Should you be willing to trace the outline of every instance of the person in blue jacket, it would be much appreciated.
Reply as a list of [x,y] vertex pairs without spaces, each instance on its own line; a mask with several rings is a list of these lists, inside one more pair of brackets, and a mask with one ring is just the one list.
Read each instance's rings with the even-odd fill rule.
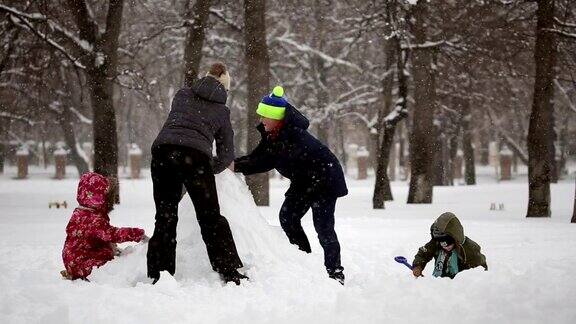
[[325,264],[329,276],[344,285],[344,277],[340,254],[340,245],[334,227],[335,223],[334,214],[337,198],[347,195],[348,192],[342,168],[334,154],[323,144],[308,132],[309,120],[287,101],[282,87],[276,86],[271,94],[264,97],[259,104],[256,112],[262,119],[257,128],[261,135],[261,142],[250,154],[236,159],[231,167],[234,171],[248,175],[265,172],[275,169],[282,175],[291,181],[279,214],[281,226],[291,243],[297,245],[300,250],[311,253],[310,244],[301,224],[301,219],[311,207],[314,226],[324,252]]

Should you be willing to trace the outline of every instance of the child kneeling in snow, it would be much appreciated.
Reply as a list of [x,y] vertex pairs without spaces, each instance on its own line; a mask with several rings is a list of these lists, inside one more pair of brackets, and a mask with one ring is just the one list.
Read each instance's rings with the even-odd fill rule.
[[481,252],[480,246],[472,240],[464,235],[463,227],[457,217],[453,213],[447,212],[438,217],[431,227],[431,233],[432,239],[422,247],[420,247],[413,261],[413,276],[418,277],[423,276],[422,272],[427,263],[433,258],[435,259],[435,264],[433,276],[438,277],[448,277],[452,279],[461,271],[481,266],[488,270],[485,257]]
[[66,269],[60,273],[67,279],[86,279],[94,267],[99,267],[113,259],[116,253],[116,243],[132,241],[137,242],[142,241],[145,237],[143,228],[117,228],[110,225],[108,213],[113,210],[115,182],[97,173],[90,172],[81,176],[77,192],[77,200],[80,206],[75,209],[66,228],[67,235],[62,254],[63,261]]

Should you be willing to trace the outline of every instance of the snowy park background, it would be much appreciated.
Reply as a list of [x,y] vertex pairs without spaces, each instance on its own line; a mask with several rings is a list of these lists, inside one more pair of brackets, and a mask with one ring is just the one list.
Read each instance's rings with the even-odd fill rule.
[[[61,251],[65,235],[64,229],[75,204],[76,177],[54,182],[49,174],[40,169],[31,169],[33,176],[30,180],[12,180],[14,169],[9,169],[0,179],[0,323],[299,323],[545,323],[573,323],[576,319],[576,310],[570,302],[576,300],[576,283],[573,279],[573,269],[576,264],[576,227],[570,224],[574,192],[573,178],[552,185],[552,218],[526,219],[527,187],[524,175],[506,183],[496,183],[491,167],[479,170],[478,185],[435,188],[435,202],[430,205],[406,205],[407,184],[399,181],[392,184],[396,200],[387,204],[384,210],[369,209],[373,178],[361,181],[349,178],[350,195],[338,201],[336,229],[341,242],[343,264],[346,269],[347,281],[345,287],[326,277],[321,249],[316,240],[311,239],[313,254],[306,255],[289,245],[279,226],[277,215],[288,181],[271,179],[271,206],[255,207],[242,180],[228,171],[217,177],[222,212],[229,220],[245,269],[251,280],[239,286],[223,284],[211,269],[188,196],[181,202],[180,212],[176,278],[164,275],[158,284],[152,286],[145,275],[145,244],[125,244],[124,254],[92,274],[90,282],[62,280],[58,272],[62,269]],[[414,279],[408,269],[392,260],[394,256],[403,255],[411,260],[417,249],[429,239],[429,228],[434,219],[443,211],[453,211],[462,221],[466,234],[481,244],[488,261],[489,271],[478,269],[463,272],[454,280],[432,278],[430,266],[426,268],[424,278]],[[154,210],[151,181],[145,171],[141,180],[121,179],[123,201],[111,215],[112,223],[119,226],[142,226],[149,234],[153,229]],[[67,209],[48,209],[48,202],[65,200],[71,205]],[[315,235],[309,214],[303,220],[306,232],[312,239]],[[489,211],[492,202],[505,204],[505,211]]]
[[[565,0],[117,0],[0,0],[0,324],[12,323],[576,323],[576,282],[573,275],[576,259],[576,0]],[[283,86],[286,99],[310,120],[309,132],[332,151],[345,170],[350,193],[336,203],[336,231],[340,239],[346,286],[328,278],[310,215],[303,220],[314,253],[305,255],[289,244],[279,225],[278,212],[289,181],[274,174],[249,177],[250,192],[243,179],[227,170],[216,177],[222,211],[229,221],[250,282],[225,286],[210,266],[189,198],[181,201],[176,277],[165,276],[154,286],[146,276],[146,244],[122,244],[123,255],[90,274],[90,282],[63,280],[60,275],[65,227],[73,211],[79,175],[91,171],[120,179],[119,204],[111,215],[112,225],[142,227],[151,235],[155,212],[150,175],[151,145],[165,122],[176,91],[194,84],[214,62],[224,62],[232,79],[226,102],[234,132],[235,156],[244,156],[258,144],[256,106],[277,85]],[[454,280],[432,278],[430,264],[418,280],[392,258],[401,255],[411,261],[418,248],[428,241],[430,224],[443,212],[453,211],[463,223],[465,234],[481,245],[490,270],[473,269],[459,274]],[[48,208],[66,200],[67,208]]]

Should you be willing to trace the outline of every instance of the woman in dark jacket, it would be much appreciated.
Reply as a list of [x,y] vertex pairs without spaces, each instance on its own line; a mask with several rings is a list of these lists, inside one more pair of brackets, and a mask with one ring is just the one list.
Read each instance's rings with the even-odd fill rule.
[[[231,281],[240,284],[240,279],[247,278],[236,270],[243,266],[238,254],[228,222],[220,213],[214,175],[224,170],[232,161],[234,156],[233,135],[230,120],[230,110],[225,106],[230,80],[224,64],[217,63],[212,66],[207,75],[199,80],[190,88],[186,87],[178,91],[174,98],[168,118],[152,146],[152,158],[151,169],[156,209],[154,234],[150,240],[147,255],[148,276],[157,281],[161,271],[165,270],[174,275],[175,271],[176,229],[178,217],[178,205],[182,197],[182,187],[184,186],[192,199],[201,231],[212,267],[227,282]],[[215,139],[217,156],[212,158],[212,147]]]
[[344,276],[340,258],[340,246],[334,228],[334,213],[337,198],[344,196],[348,193],[342,169],[338,160],[330,150],[307,131],[310,122],[295,108],[285,100],[283,87],[276,86],[270,95],[264,97],[258,107],[257,112],[261,117],[262,123],[257,126],[262,138],[258,146],[248,155],[234,160],[233,169],[246,175],[265,172],[274,169],[291,181],[285,200],[280,211],[280,223],[290,242],[297,245],[302,251],[311,252],[310,244],[301,225],[301,219],[312,207],[313,221],[320,243],[324,250],[325,265],[330,277],[344,284]]

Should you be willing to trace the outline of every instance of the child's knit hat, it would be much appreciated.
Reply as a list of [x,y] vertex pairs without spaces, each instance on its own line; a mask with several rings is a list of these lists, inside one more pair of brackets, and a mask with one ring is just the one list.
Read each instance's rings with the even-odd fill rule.
[[284,119],[285,115],[285,110],[288,105],[288,103],[284,96],[284,89],[280,86],[275,86],[271,94],[264,96],[258,106],[256,113],[260,116],[276,120],[280,120]]

